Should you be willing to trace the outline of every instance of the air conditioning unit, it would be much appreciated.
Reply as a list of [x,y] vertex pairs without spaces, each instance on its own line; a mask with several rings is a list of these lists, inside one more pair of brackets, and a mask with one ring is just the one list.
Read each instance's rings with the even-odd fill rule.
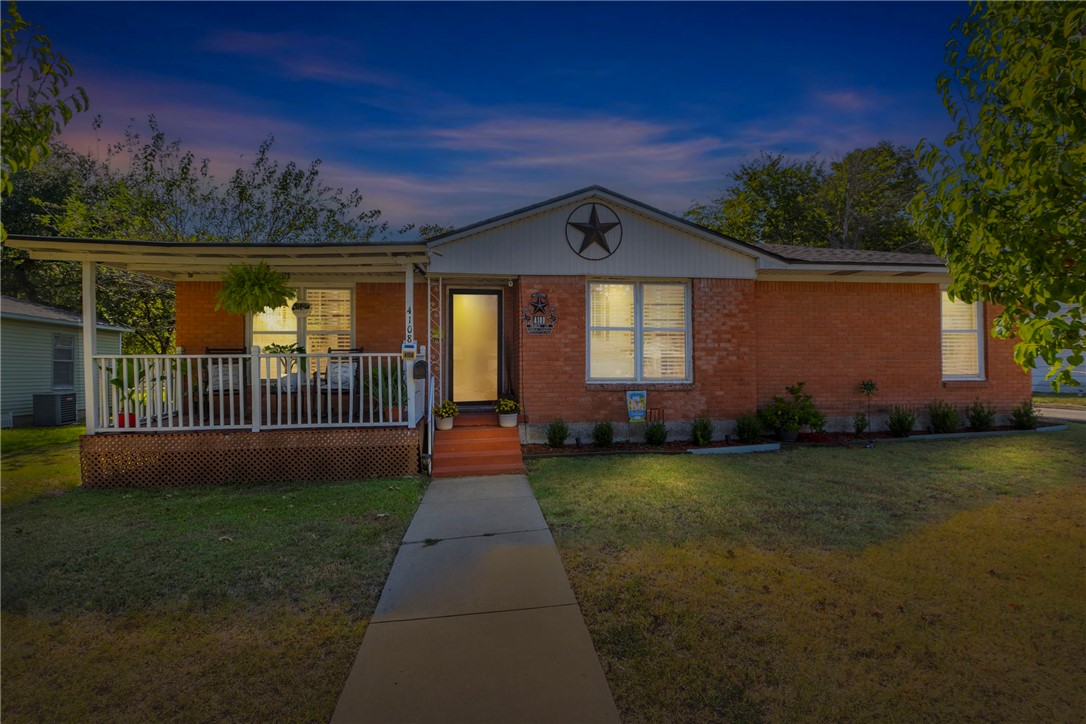
[[77,419],[77,398],[74,392],[38,394],[33,395],[33,418],[35,426],[54,426],[75,423]]

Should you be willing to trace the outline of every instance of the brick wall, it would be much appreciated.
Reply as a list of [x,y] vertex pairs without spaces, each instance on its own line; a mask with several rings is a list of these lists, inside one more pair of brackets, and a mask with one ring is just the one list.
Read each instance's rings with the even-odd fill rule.
[[[985,338],[986,380],[974,382],[943,382],[941,370],[940,297],[938,285],[789,282],[756,282],[757,405],[762,407],[775,395],[785,395],[784,387],[802,380],[822,411],[831,416],[850,416],[866,408],[866,400],[859,391],[859,382],[872,378],[880,387],[871,404],[875,410],[898,404],[925,406],[936,398],[964,406],[979,397],[1004,412],[1029,396],[1029,378],[1013,362],[1013,341]],[[998,310],[986,307],[988,327]]]
[[203,354],[206,347],[221,348],[240,348],[246,346],[245,331],[245,318],[241,315],[231,314],[223,310],[215,311],[216,294],[222,285],[218,282],[196,282],[178,281],[176,285],[176,344],[190,354]]
[[[222,285],[217,282],[177,282],[177,344],[190,353],[202,353],[206,347],[242,347],[246,346],[244,317],[215,310],[215,295]],[[355,289],[355,320],[356,346],[364,346],[367,352],[387,352],[398,351],[404,338],[404,285],[400,283],[358,283]],[[415,284],[415,325],[416,339],[424,344],[426,339],[426,285],[424,279]]]
[[731,419],[754,409],[756,388],[752,321],[754,285],[750,280],[698,279],[691,286],[693,377],[693,384],[590,384],[586,382],[586,290],[584,277],[522,277],[518,286],[521,307],[536,290],[548,294],[550,303],[556,306],[558,319],[551,335],[521,335],[520,398],[525,410],[525,421],[531,424],[545,424],[560,416],[571,423],[608,419],[618,421],[626,419],[625,390],[647,389],[649,408],[660,409],[666,421],[689,420],[702,413],[717,419]]
[[[355,284],[355,346],[362,346],[367,353],[398,352],[405,337],[405,321],[404,308],[405,292],[403,283],[379,283],[368,282]],[[414,328],[416,341],[421,344],[427,344],[427,289],[426,280],[416,275],[414,287]]]
[[[798,282],[756,282],[749,280],[694,279],[691,284],[693,384],[586,384],[585,281],[583,277],[523,277],[517,283],[518,308],[527,304],[531,293],[542,290],[557,307],[558,320],[550,336],[522,335],[516,367],[520,379],[519,394],[528,424],[541,425],[561,416],[570,423],[626,419],[624,390],[647,389],[649,407],[660,409],[668,422],[687,421],[702,413],[716,420],[730,420],[767,404],[774,394],[785,395],[784,386],[803,380],[820,408],[831,417],[849,418],[867,405],[858,388],[861,379],[872,378],[879,384],[873,410],[901,403],[920,407],[937,398],[963,406],[978,397],[1004,412],[1029,396],[1029,378],[1013,363],[1013,341],[985,339],[986,380],[978,382],[942,382],[939,294],[937,285]],[[987,309],[989,323],[997,310]]]

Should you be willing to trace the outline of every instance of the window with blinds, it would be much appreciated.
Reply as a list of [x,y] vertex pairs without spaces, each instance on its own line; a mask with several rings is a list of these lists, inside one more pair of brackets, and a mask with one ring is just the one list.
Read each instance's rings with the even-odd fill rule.
[[941,294],[942,351],[942,368],[943,380],[974,380],[983,379],[983,341],[981,315],[981,303],[968,303],[951,299],[945,289]]
[[681,283],[592,282],[588,289],[588,365],[587,376],[590,381],[681,382],[689,380],[689,322],[688,285]]
[[[307,351],[315,353],[324,353],[330,348],[336,350],[344,350],[352,348],[352,295],[350,289],[334,289],[312,288],[299,290],[296,298],[289,299],[285,305],[275,309],[267,309],[253,316],[251,344],[259,346],[263,350],[270,344],[296,344],[301,338]],[[291,307],[297,299],[303,299],[312,305],[310,315],[304,323],[303,333],[300,338],[298,320]]]
[[58,334],[53,336],[52,357],[52,388],[72,388],[75,384],[75,374],[74,335],[69,335]]

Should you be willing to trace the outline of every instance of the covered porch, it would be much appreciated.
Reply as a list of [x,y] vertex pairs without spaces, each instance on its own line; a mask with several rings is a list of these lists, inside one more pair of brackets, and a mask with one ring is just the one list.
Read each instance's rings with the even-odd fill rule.
[[[81,263],[83,318],[95,318],[98,264],[146,273],[178,283],[178,346],[175,354],[98,355],[93,334],[83,339],[87,432],[80,445],[83,480],[87,487],[154,486],[285,480],[341,479],[417,473],[428,454],[426,428],[432,390],[429,354],[424,339],[416,341],[416,293],[425,294],[425,281],[416,286],[416,278],[425,274],[428,257],[424,243],[322,245],[180,244],[151,242],[12,237],[7,242],[38,259]],[[291,288],[327,293],[330,288],[348,289],[349,312],[334,333],[312,332],[307,340],[305,319],[300,316],[296,330],[266,332],[252,315],[223,322],[229,332],[216,334],[212,323],[201,317],[180,319],[191,311],[182,301],[181,287],[215,287],[232,266],[260,261],[287,275]],[[357,344],[354,299],[358,289],[379,285],[382,332],[378,343]],[[299,350],[281,351],[268,343],[292,341],[296,331]],[[201,343],[182,344],[181,329]],[[227,313],[215,311],[214,318],[224,320]],[[423,328],[428,310],[421,310]]]

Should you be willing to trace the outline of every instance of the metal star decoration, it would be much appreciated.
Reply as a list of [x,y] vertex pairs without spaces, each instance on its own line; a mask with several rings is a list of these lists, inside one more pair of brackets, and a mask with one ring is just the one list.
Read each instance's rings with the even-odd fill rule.
[[601,222],[595,204],[592,204],[589,223],[567,222],[585,235],[577,254],[583,254],[592,244],[597,244],[609,254],[613,252],[607,241],[605,234],[620,224],[608,222]]

